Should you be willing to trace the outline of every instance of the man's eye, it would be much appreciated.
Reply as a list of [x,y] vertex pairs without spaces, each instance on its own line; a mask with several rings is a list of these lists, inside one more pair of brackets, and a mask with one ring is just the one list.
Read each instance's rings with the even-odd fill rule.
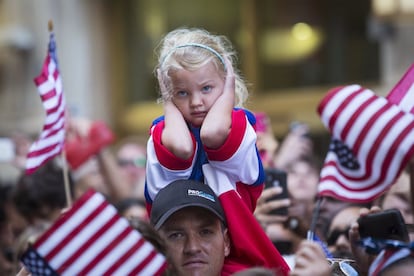
[[176,240],[182,237],[183,235],[182,233],[178,232],[174,232],[172,233],[171,233],[166,237],[170,240]]
[[200,232],[201,235],[205,236],[210,235],[214,233],[211,229],[205,228],[207,229],[202,229]]

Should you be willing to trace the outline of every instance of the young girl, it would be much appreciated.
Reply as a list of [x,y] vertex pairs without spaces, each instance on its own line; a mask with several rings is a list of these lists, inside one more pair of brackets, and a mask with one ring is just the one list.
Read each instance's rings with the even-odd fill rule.
[[[166,35],[161,44],[156,72],[161,92],[160,100],[164,107],[164,115],[153,122],[147,147],[147,161],[145,195],[149,212],[152,201],[160,189],[177,179],[195,179],[210,185],[219,197],[227,217],[232,244],[232,253],[238,256],[238,261],[246,266],[253,265],[271,266],[282,263],[282,271],[287,270],[277,251],[273,248],[269,248],[270,261],[260,255],[261,245],[252,250],[253,243],[261,234],[256,231],[262,231],[252,214],[258,198],[263,188],[264,172],[256,146],[255,121],[254,114],[241,107],[249,95],[246,86],[240,75],[232,68],[236,58],[230,42],[224,37],[213,35],[203,29],[177,29]],[[238,236],[243,240],[250,235],[245,233],[252,233],[251,241],[236,240]],[[250,225],[240,225],[243,221]],[[241,236],[235,232],[245,229],[240,232]]]

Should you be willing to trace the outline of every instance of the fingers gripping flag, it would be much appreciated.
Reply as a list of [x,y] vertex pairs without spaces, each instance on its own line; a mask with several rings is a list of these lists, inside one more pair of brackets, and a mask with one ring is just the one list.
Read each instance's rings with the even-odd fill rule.
[[39,138],[30,147],[26,163],[26,174],[30,174],[32,173],[50,159],[61,153],[64,146],[65,131],[64,127],[65,115],[65,101],[63,91],[62,81],[57,62],[56,57],[54,36],[52,32],[50,39],[48,53],[43,65],[41,74],[33,80],[36,85],[44,108],[46,112],[45,122]]
[[160,275],[165,271],[167,264],[164,256],[156,251],[152,244],[144,239],[139,232],[131,228],[127,220],[119,215],[114,206],[110,205],[100,193],[90,190],[78,200],[68,212],[64,214],[22,255],[21,259],[27,269],[34,275]]
[[331,196],[343,200],[353,202],[368,202],[376,198],[394,183],[414,152],[414,115],[404,112],[398,105],[398,101],[393,103],[384,98],[376,96],[373,92],[358,85],[350,85],[333,89],[323,98],[318,107],[318,111],[325,126],[331,131],[332,139],[320,176],[319,195],[324,196]]

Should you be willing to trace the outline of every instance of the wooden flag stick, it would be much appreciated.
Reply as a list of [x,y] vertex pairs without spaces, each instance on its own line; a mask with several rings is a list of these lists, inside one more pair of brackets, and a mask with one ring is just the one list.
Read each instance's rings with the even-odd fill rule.
[[[65,150],[63,149],[61,153],[62,163],[63,172],[64,184],[66,199],[67,204],[67,208],[70,208],[72,205],[71,189],[70,188],[68,167],[67,163]],[[48,23],[48,31],[51,32],[53,31],[53,24],[52,20],[49,20]]]
[[[65,150],[63,149],[61,153],[62,162],[63,172],[64,183],[65,191],[66,196],[67,208],[70,208],[72,205],[72,201],[70,185],[69,181],[68,168],[67,163]],[[48,22],[48,31],[51,32],[53,31],[53,22],[54,21],[50,20]]]
[[70,187],[69,181],[68,168],[67,163],[65,150],[62,150],[61,154],[62,160],[63,172],[64,182],[65,192],[66,196],[67,208],[70,208],[72,205],[72,201]]
[[48,22],[48,28],[49,32],[52,32],[53,30],[53,22],[54,21],[50,20]]
[[307,240],[314,240],[315,230],[316,232],[316,226],[319,215],[321,202],[322,202],[322,197],[318,197],[316,204],[316,205],[314,208],[311,223],[310,228],[308,231],[307,236]]

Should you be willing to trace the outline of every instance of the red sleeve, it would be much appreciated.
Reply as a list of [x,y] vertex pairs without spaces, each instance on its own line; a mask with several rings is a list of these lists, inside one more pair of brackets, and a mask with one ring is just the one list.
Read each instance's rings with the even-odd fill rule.
[[237,271],[250,267],[262,266],[274,270],[277,275],[288,275],[290,270],[288,265],[268,237],[262,228],[248,208],[242,201],[239,195],[234,190],[223,193],[219,198],[225,212],[231,241],[231,251],[229,256],[225,258],[225,263],[223,268],[222,275],[230,275]]
[[[177,157],[164,146],[161,141],[162,133],[165,123],[164,121],[159,121],[161,122],[157,123],[152,131],[152,137],[154,145],[155,152],[158,160],[160,164],[169,169],[174,170],[183,170],[188,168],[191,166],[193,158],[194,158],[195,150],[192,156],[186,160]],[[192,136],[194,149],[196,146],[196,144],[194,136]]]
[[232,112],[232,126],[229,134],[224,144],[220,148],[216,149],[210,149],[206,147],[204,148],[207,154],[209,160],[221,161],[229,159],[237,150],[239,147],[245,134],[247,122],[246,116],[243,110],[237,110]]
[[240,182],[236,184],[236,187],[237,191],[240,195],[250,212],[253,213],[256,207],[257,200],[263,191],[264,185],[247,185],[243,183]]

